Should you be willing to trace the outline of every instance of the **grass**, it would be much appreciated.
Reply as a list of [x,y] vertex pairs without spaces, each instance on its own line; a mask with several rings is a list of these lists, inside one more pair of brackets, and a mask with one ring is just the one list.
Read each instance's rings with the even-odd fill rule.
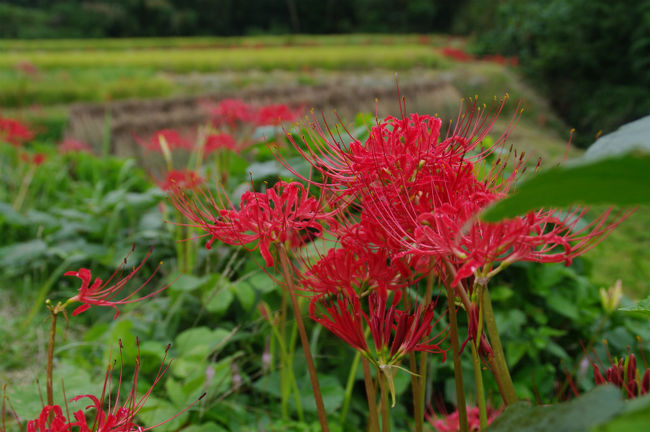
[[446,38],[442,36],[433,35],[355,34],[344,34],[342,35],[291,35],[269,36],[223,37],[184,37],[150,38],[62,39],[36,39],[30,40],[8,39],[0,39],[0,52],[7,51],[42,51],[93,50],[123,50],[161,48],[191,49],[196,48],[256,48],[272,46],[301,45],[311,46],[316,45],[338,46],[343,45],[376,45],[431,44],[438,45]]
[[0,107],[22,107],[34,104],[49,105],[82,101],[106,101],[118,99],[164,97],[176,94],[174,76],[193,76],[197,74],[242,73],[254,70],[265,72],[280,70],[302,73],[317,69],[333,71],[364,71],[381,68],[393,71],[410,69],[415,67],[444,68],[450,64],[427,43],[419,43],[416,36],[351,35],[347,36],[236,38],[196,38],[100,40],[26,41],[0,41]]
[[163,49],[159,48],[143,49],[108,50],[78,51],[80,50],[50,51],[7,52],[0,57],[0,68],[11,68],[24,62],[28,62],[42,70],[115,68],[116,67],[153,69],[170,72],[215,71],[256,69],[267,70],[278,69],[297,70],[307,68],[342,69],[367,69],[378,67],[405,69],[417,66],[435,67],[444,64],[444,60],[428,46],[415,44],[401,44],[399,45],[367,45],[315,46],[272,46],[252,50],[247,48],[217,49]]

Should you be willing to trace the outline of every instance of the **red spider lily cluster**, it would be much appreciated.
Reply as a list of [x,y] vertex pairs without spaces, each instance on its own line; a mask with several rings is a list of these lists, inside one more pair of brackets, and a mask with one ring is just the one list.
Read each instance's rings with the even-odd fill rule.
[[14,146],[19,146],[25,142],[30,140],[34,137],[34,133],[25,125],[17,120],[0,116],[0,142],[4,141]]
[[73,153],[92,153],[92,149],[89,145],[82,141],[71,138],[67,138],[62,141],[59,144],[57,148],[58,152],[62,154]]
[[[309,299],[309,316],[366,357],[383,376],[394,398],[393,375],[406,355],[415,352],[441,353],[443,362],[447,351],[442,345],[447,336],[446,328],[435,332],[437,320],[431,286],[437,279],[459,298],[468,316],[469,340],[482,360],[487,361],[494,376],[502,374],[503,354],[492,352],[493,333],[489,339],[483,333],[483,303],[475,287],[487,287],[487,281],[516,260],[568,264],[602,240],[625,217],[608,209],[586,224],[582,221],[589,209],[573,208],[561,213],[558,209],[540,209],[496,224],[479,221],[479,214],[491,204],[510,195],[529,163],[525,156],[503,146],[518,117],[509,123],[504,133],[490,145],[483,144],[508,98],[489,107],[479,106],[474,99],[443,132],[442,120],[434,116],[414,114],[385,118],[369,129],[368,138],[362,141],[314,121],[301,141],[290,134],[286,137],[311,166],[312,177],[306,179],[279,156],[278,160],[305,184],[280,182],[262,192],[244,192],[238,210],[222,193],[216,197],[200,188],[190,191],[174,188],[169,197],[178,211],[191,222],[185,224],[203,232],[198,237],[210,237],[205,246],[210,249],[215,241],[259,249],[267,267],[275,265],[272,245],[290,246],[298,264],[293,267],[303,293]],[[217,110],[227,122],[243,121],[244,106],[230,101]],[[300,257],[299,247],[325,235],[333,241],[314,242],[316,256]],[[512,401],[509,391],[500,386],[509,376],[499,383],[503,398]],[[420,279],[428,278],[427,292],[420,292]],[[449,308],[455,310],[456,298],[449,298]],[[318,199],[309,196],[310,189],[317,190]],[[455,358],[461,354],[454,348]]]
[[26,153],[21,153],[20,156],[21,160],[26,163],[29,164],[36,166],[39,166],[45,162],[47,158],[45,154],[41,153],[32,154]]
[[301,147],[294,141],[305,158],[330,182],[323,187],[362,210],[362,223],[365,215],[372,222],[372,235],[381,239],[380,246],[391,248],[395,257],[409,256],[434,261],[445,260],[455,268],[453,285],[464,279],[475,276],[490,277],[504,267],[516,261],[557,262],[571,263],[572,259],[590,249],[620,222],[620,218],[614,218],[610,208],[584,227],[578,226],[588,209],[578,208],[562,213],[555,209],[543,209],[499,223],[486,223],[478,220],[477,215],[490,204],[507,196],[525,169],[526,158],[511,150],[498,158],[493,154],[504,142],[514,124],[488,149],[481,146],[484,137],[488,134],[503,106],[499,104],[492,112],[473,103],[458,119],[454,127],[448,130],[446,136],[441,135],[441,120],[435,117],[415,114],[401,118],[389,117],[372,128],[365,143],[354,140],[347,146],[322,130],[316,129],[320,142],[313,146]]
[[[28,432],[70,432],[74,431],[83,432],[141,432],[153,429],[174,419],[189,409],[205,395],[172,417],[154,426],[144,427],[136,423],[136,416],[146,403],[153,390],[163,377],[172,362],[164,363],[170,346],[168,345],[161,364],[151,386],[141,397],[136,394],[140,363],[140,356],[139,351],[136,360],[134,374],[130,390],[124,398],[123,393],[123,364],[120,360],[119,380],[116,392],[112,391],[112,378],[114,366],[110,365],[107,369],[103,388],[100,397],[90,394],[84,394],[73,397],[68,401],[72,403],[81,400],[88,399],[91,403],[83,410],[73,412],[74,419],[65,417],[61,405],[48,405],[43,408],[38,418],[28,422],[26,426]],[[120,341],[120,351],[123,349]],[[66,403],[65,410],[69,411]]]
[[486,55],[477,57],[458,48],[448,47],[443,47],[440,52],[446,57],[461,62],[468,62],[478,60],[496,63],[501,65],[518,66],[519,62],[518,57],[506,57],[498,54],[492,55]]
[[278,125],[293,122],[299,119],[302,113],[302,109],[293,109],[284,104],[274,104],[258,107],[247,103],[239,99],[225,99],[216,104],[203,102],[210,116],[210,120],[213,126],[217,128],[226,127],[234,129],[248,123],[254,124],[256,126]]
[[157,182],[160,188],[165,191],[169,191],[174,188],[191,189],[203,184],[204,179],[193,171],[187,170],[172,170],[167,175],[165,179]]
[[626,397],[631,399],[646,394],[650,391],[650,370],[646,363],[643,375],[638,369],[636,357],[633,353],[628,356],[614,361],[610,358],[611,366],[605,370],[605,376],[601,372],[601,367],[604,368],[601,364],[600,368],[596,363],[592,361],[592,365],[595,385],[600,385],[610,383],[622,389]]

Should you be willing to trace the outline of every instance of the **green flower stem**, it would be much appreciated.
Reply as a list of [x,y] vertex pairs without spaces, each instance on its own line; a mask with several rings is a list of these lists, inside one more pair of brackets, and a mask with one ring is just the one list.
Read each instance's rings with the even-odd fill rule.
[[29,169],[22,181],[19,191],[13,204],[13,210],[20,211],[25,199],[30,185],[32,181],[36,171],[37,167],[34,165],[30,165]]
[[497,380],[501,382],[502,388],[502,396],[506,405],[510,405],[518,400],[514,388],[499,335],[487,286],[483,286],[482,306],[486,327],[494,354],[494,364]]
[[390,432],[389,408],[388,403],[388,393],[386,387],[386,378],[383,372],[379,369],[378,375],[381,397],[381,404],[382,426],[382,432]]
[[369,410],[369,432],[379,432],[379,421],[376,400],[376,392],[368,360],[364,355],[361,360],[364,377],[364,381]]
[[476,345],[473,340],[470,345],[472,356],[474,373],[475,381],[477,402],[479,410],[480,428],[481,432],[487,428],[487,410],[485,398],[483,381],[481,367],[481,363],[478,352],[477,345],[480,341],[480,336],[478,336]]
[[423,432],[423,414],[421,411],[420,396],[422,392],[422,383],[419,379],[415,372],[417,369],[416,356],[416,352],[409,352],[409,370],[414,372],[411,375],[411,382],[413,402],[413,412],[415,423],[415,432]]
[[[418,384],[418,396],[416,408],[416,431],[421,432],[423,427],[425,406],[425,395],[428,361],[427,363],[428,354],[425,350],[420,353],[419,374],[417,378]],[[423,308],[425,308],[430,304],[432,297],[434,281],[436,276],[432,269],[427,278],[427,281],[423,304]]]
[[300,338],[303,348],[311,382],[320,423],[323,432],[329,432],[326,414],[319,385],[312,355],[304,324],[295,292],[293,280],[293,274],[289,271],[290,265],[289,258],[286,249],[283,244],[278,244],[277,250],[283,275],[292,304]]
[[50,308],[51,316],[51,324],[49,338],[47,359],[46,380],[46,386],[47,402],[49,406],[54,405],[53,396],[53,363],[54,351],[56,335],[56,326],[58,311],[57,313],[56,308]]
[[355,379],[359,364],[360,360],[361,354],[360,352],[355,350],[355,356],[354,356],[346,384],[344,398],[341,410],[340,419],[340,424],[345,424],[345,421],[349,407],[350,402],[352,395]]
[[455,381],[457,396],[457,408],[459,419],[459,432],[468,432],[467,413],[466,404],[460,355],[460,349],[458,339],[458,329],[456,315],[455,294],[449,283],[446,286],[448,301],[448,310],[450,329],[450,334],[452,349]]

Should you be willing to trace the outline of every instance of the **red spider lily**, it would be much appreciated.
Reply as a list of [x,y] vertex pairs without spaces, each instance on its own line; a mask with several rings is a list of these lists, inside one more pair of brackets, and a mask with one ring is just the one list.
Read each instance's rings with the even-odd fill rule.
[[[404,259],[392,259],[389,251],[384,248],[375,248],[369,243],[363,243],[355,239],[351,239],[353,233],[342,234],[341,248],[331,248],[328,253],[313,264],[307,264],[307,268],[302,277],[302,288],[313,296],[318,296],[324,294],[336,294],[342,291],[355,291],[361,295],[365,295],[374,290],[392,290],[397,295],[401,295],[401,289],[412,283],[413,271]],[[356,229],[356,224],[349,229]]]
[[304,157],[332,183],[326,186],[342,195],[354,196],[365,215],[376,220],[376,226],[402,248],[402,254],[412,254],[450,261],[459,264],[453,285],[461,279],[480,272],[482,277],[490,277],[513,261],[563,262],[568,265],[577,256],[589,250],[607,235],[626,215],[613,215],[610,208],[586,226],[578,228],[588,209],[575,208],[564,215],[554,209],[545,209],[495,224],[477,222],[477,215],[489,204],[508,195],[514,184],[524,170],[525,157],[514,152],[513,163],[509,164],[512,152],[488,166],[487,157],[505,141],[515,123],[511,123],[504,134],[488,150],[479,148],[503,107],[505,100],[494,108],[487,109],[478,107],[475,100],[459,117],[454,127],[449,129],[445,139],[440,138],[440,120],[433,117],[414,115],[400,119],[390,117],[372,128],[367,142],[353,141],[346,147],[330,133],[325,134],[322,129],[315,128],[316,143],[304,149],[294,143]]
[[45,162],[47,157],[45,154],[41,153],[37,153],[33,155],[31,155],[27,153],[22,153],[20,156],[22,161],[31,164],[35,166],[39,166]]
[[[431,411],[425,415],[427,419],[436,432],[457,432],[460,430],[459,421],[459,415],[457,410],[441,418],[438,417]],[[477,432],[481,430],[479,412],[479,408],[476,407],[467,408],[468,431],[473,432]],[[487,407],[487,421],[488,425],[492,423],[502,411]]]
[[61,142],[58,146],[58,150],[60,154],[73,153],[81,153],[79,152],[91,153],[92,151],[91,147],[87,144],[82,141],[71,138],[67,138]]
[[220,133],[218,134],[211,134],[207,136],[205,141],[204,148],[204,152],[208,154],[221,149],[225,149],[234,151],[238,151],[237,143],[233,137],[229,134],[225,133]]
[[[359,295],[346,289],[332,299],[326,295],[312,298],[309,309],[310,317],[366,356],[379,367],[396,366],[407,353],[417,351],[424,351],[442,354],[445,361],[446,353],[440,346],[440,341],[436,341],[440,334],[431,338],[430,334],[435,324],[434,317],[435,302],[423,308],[417,305],[412,312],[399,310],[395,301],[399,297],[393,297],[392,305],[387,304],[387,296],[379,291],[372,292],[366,297],[368,304],[368,313],[364,312]],[[366,342],[363,329],[364,322],[369,328],[374,345],[374,355],[369,349]]]
[[472,61],[475,59],[472,55],[467,53],[461,49],[450,47],[444,47],[441,51],[444,56],[460,62],[467,62]]
[[326,213],[322,208],[322,203],[309,195],[304,186],[296,182],[278,182],[272,188],[268,188],[264,193],[248,191],[241,196],[241,210],[235,210],[229,202],[225,204],[221,199],[215,200],[209,192],[201,191],[191,194],[176,188],[170,194],[171,203],[192,223],[188,225],[204,230],[206,235],[211,237],[205,247],[210,249],[214,241],[218,240],[228,244],[245,246],[253,242],[258,242],[253,248],[258,248],[267,266],[273,266],[274,262],[270,249],[272,243],[287,243],[296,248],[304,243],[306,233],[311,238],[320,237],[324,231],[323,223],[333,223],[333,213]]
[[[79,395],[69,400],[73,402],[84,399],[89,399],[92,403],[83,410],[78,410],[72,414],[76,421],[69,420],[63,415],[62,408],[58,405],[44,407],[38,419],[32,420],[27,423],[27,432],[72,432],[74,428],[80,432],[142,432],[154,429],[172,420],[185,412],[206,395],[201,395],[196,401],[172,417],[156,425],[147,427],[140,426],[135,419],[139,411],[143,408],[156,385],[159,383],[170,366],[172,361],[165,363],[166,358],[170,345],[167,346],[163,359],[152,384],[146,392],[139,397],[136,393],[140,364],[139,339],[138,341],[138,351],[132,385],[124,401],[120,402],[123,385],[123,363],[121,358],[120,365],[119,380],[116,392],[112,396],[111,382],[114,366],[109,365],[106,372],[104,385],[100,397],[90,394]],[[120,353],[123,348],[120,341]],[[94,408],[94,412],[87,412]]]
[[191,142],[181,136],[176,130],[170,129],[162,129],[157,131],[147,140],[143,140],[138,137],[135,137],[136,141],[147,150],[152,151],[157,151],[159,152],[164,151],[162,146],[166,145],[169,150],[182,149],[191,150],[193,146],[192,146]]
[[625,396],[630,399],[639,396],[647,394],[650,390],[650,368],[646,367],[645,371],[642,376],[637,368],[636,356],[631,354],[626,358],[622,358],[612,364],[605,372],[605,378],[601,373],[600,369],[596,363],[592,361],[592,365],[594,377],[594,381],[596,385],[611,383],[624,390]]
[[174,170],[168,173],[164,181],[158,182],[160,188],[165,191],[170,191],[175,188],[188,189],[194,188],[201,185],[205,180],[193,171],[189,170]]
[[30,131],[28,127],[18,121],[13,119],[0,117],[0,141],[4,141],[12,145],[17,146],[21,145],[24,142],[30,140],[34,137],[34,133]]
[[66,303],[79,302],[84,303],[73,311],[73,317],[89,309],[92,305],[101,306],[106,306],[115,309],[114,320],[120,315],[117,305],[137,302],[153,296],[166,289],[168,286],[162,288],[139,298],[135,298],[138,292],[148,284],[156,273],[160,265],[156,269],[149,277],[149,278],[136,289],[125,297],[118,300],[114,299],[124,288],[127,283],[138,273],[151,254],[151,249],[141,263],[128,274],[122,278],[122,269],[126,262],[126,258],[117,270],[116,270],[105,283],[97,277],[91,285],[92,276],[89,269],[82,268],[77,271],[70,271],[63,274],[66,276],[75,276],[81,279],[82,283],[78,294],[68,299]]
[[254,117],[254,123],[259,126],[273,125],[278,126],[284,123],[296,121],[302,115],[302,109],[293,110],[286,105],[282,104],[272,104],[274,105],[269,105],[258,108]]
[[217,127],[226,126],[233,130],[240,124],[253,121],[255,111],[253,107],[240,99],[224,99],[215,105],[209,102],[205,102],[203,105],[208,110],[213,126]]

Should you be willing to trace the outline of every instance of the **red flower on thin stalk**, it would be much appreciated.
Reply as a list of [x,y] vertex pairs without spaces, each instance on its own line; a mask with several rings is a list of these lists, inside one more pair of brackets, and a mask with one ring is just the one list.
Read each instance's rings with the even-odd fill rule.
[[151,297],[166,289],[168,285],[160,289],[141,297],[135,296],[150,282],[160,266],[160,263],[146,281],[128,295],[120,299],[115,299],[122,291],[126,285],[140,270],[151,254],[151,249],[141,263],[125,276],[122,276],[123,267],[126,265],[127,257],[116,271],[105,282],[98,278],[92,281],[91,270],[84,268],[74,271],[65,272],[64,276],[74,276],[79,278],[82,283],[80,288],[78,294],[67,300],[66,303],[81,302],[82,304],[73,311],[73,317],[87,310],[92,306],[103,306],[115,309],[114,320],[119,316],[118,305],[137,302]]
[[[436,432],[457,432],[460,430],[459,421],[459,414],[457,410],[450,414],[445,415],[442,417],[437,417],[435,413],[431,410],[426,414],[426,418]],[[479,407],[468,407],[467,412],[468,431],[473,432],[479,432],[481,429],[480,422]],[[495,409],[487,406],[487,425],[491,424],[498,416],[501,412],[501,409]]]
[[255,115],[255,111],[253,107],[240,99],[223,99],[216,105],[208,101],[204,102],[203,105],[209,113],[210,119],[213,126],[218,128],[224,126],[226,126],[233,130],[243,123],[252,122]]
[[31,155],[28,153],[21,153],[20,157],[22,161],[37,167],[44,163],[46,161],[47,157],[44,153],[38,153]]
[[[306,238],[320,237],[325,230],[324,225],[334,223],[334,213],[323,211],[322,202],[310,196],[302,184],[295,182],[278,182],[263,193],[249,191],[244,193],[241,198],[240,210],[235,210],[230,201],[219,196],[216,200],[208,191],[195,191],[191,193],[175,188],[170,194],[171,201],[181,214],[192,222],[187,225],[204,230],[203,236],[210,236],[210,240],[206,243],[206,248],[210,249],[213,243],[218,240],[228,244],[248,247],[252,250],[258,248],[267,266],[274,266],[274,261],[270,248],[273,243],[287,243],[292,247],[298,247],[305,243]],[[254,241],[255,245],[249,246]]]
[[302,109],[299,108],[294,110],[284,104],[274,104],[263,106],[257,109],[254,116],[254,121],[256,125],[261,126],[273,125],[278,126],[284,123],[287,123],[295,121],[302,115]]
[[209,154],[218,150],[225,149],[237,152],[239,149],[235,140],[230,134],[224,133],[218,133],[216,134],[211,134],[206,137],[204,145],[204,153]]
[[71,138],[66,138],[59,144],[57,148],[59,153],[63,154],[72,153],[80,153],[82,152],[92,154],[92,150],[90,146],[82,141]]
[[[366,356],[372,362],[381,368],[397,366],[406,354],[416,351],[424,351],[442,354],[444,362],[447,352],[440,347],[440,334],[432,337],[431,332],[437,322],[434,318],[435,301],[425,307],[417,306],[411,310],[405,311],[399,309],[396,295],[389,305],[385,292],[374,291],[364,298],[368,304],[366,313],[362,307],[362,298],[350,289],[333,296],[323,295],[311,299],[309,309],[310,317]],[[364,324],[368,326],[374,346],[374,352],[369,349],[364,334]]]
[[190,141],[180,135],[178,131],[171,129],[162,129],[153,133],[148,140],[144,140],[136,136],[135,137],[136,140],[141,146],[150,151],[164,152],[165,150],[162,146],[166,146],[168,150],[180,149],[191,150],[193,146]]
[[0,141],[4,141],[14,146],[19,146],[24,142],[33,139],[34,134],[27,126],[20,122],[13,119],[0,117]]
[[163,359],[152,384],[146,392],[138,397],[137,392],[140,364],[139,340],[137,340],[138,352],[136,359],[135,369],[131,387],[123,401],[121,401],[123,385],[123,377],[122,344],[120,340],[120,361],[119,380],[115,394],[113,394],[111,383],[114,367],[113,365],[109,365],[106,372],[103,389],[99,398],[92,394],[85,394],[74,397],[68,402],[74,402],[85,399],[89,399],[91,403],[83,410],[73,412],[74,421],[65,417],[61,406],[57,405],[45,406],[37,419],[32,420],[27,423],[27,432],[71,432],[75,430],[82,432],[142,432],[154,429],[174,419],[184,413],[205,396],[205,393],[192,403],[175,415],[155,425],[146,427],[139,425],[136,421],[136,416],[146,403],[154,388],[161,380],[171,365],[171,361],[165,364],[170,345],[166,348]]
[[173,170],[167,174],[166,178],[162,181],[158,181],[159,187],[164,191],[170,191],[175,188],[186,189],[191,189],[199,186],[205,182],[203,178],[193,171],[189,170]]

